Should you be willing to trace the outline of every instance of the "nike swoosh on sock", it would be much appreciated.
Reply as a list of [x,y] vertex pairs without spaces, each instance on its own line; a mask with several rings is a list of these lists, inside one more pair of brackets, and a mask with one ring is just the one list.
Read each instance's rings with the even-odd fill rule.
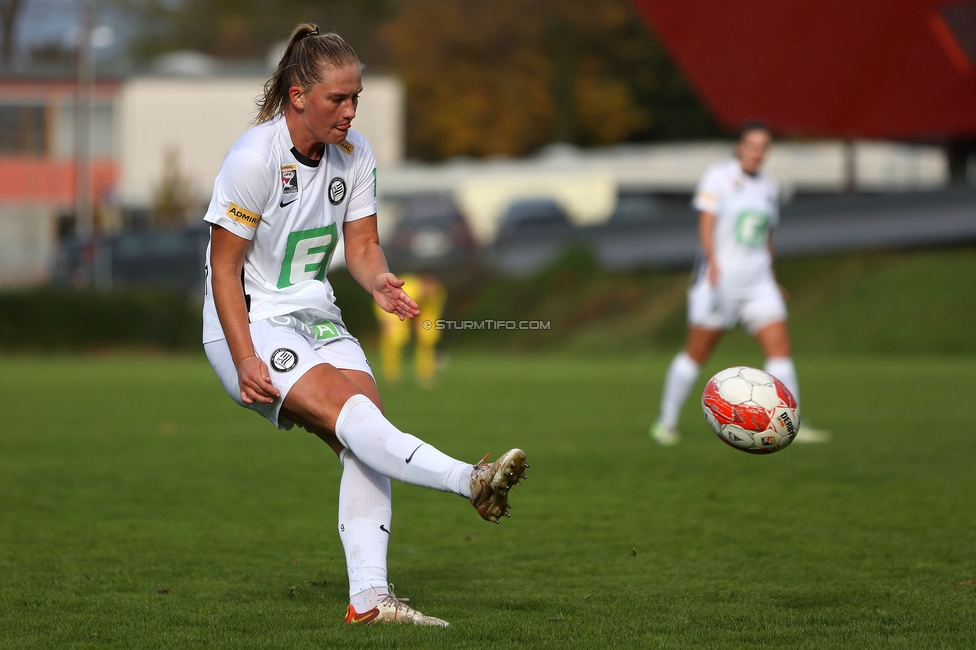
[[417,447],[410,455],[410,456],[405,459],[405,461],[408,465],[412,460],[412,459],[416,452],[420,447],[425,446],[423,445],[427,443],[423,443]]

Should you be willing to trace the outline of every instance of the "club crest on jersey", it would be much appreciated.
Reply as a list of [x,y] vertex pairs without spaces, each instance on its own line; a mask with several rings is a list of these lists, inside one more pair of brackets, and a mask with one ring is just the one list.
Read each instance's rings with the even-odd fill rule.
[[346,193],[346,186],[344,180],[337,176],[330,181],[328,190],[330,203],[333,205],[339,205],[344,200]]
[[280,373],[285,373],[295,368],[298,362],[298,354],[292,350],[285,348],[279,348],[274,351],[270,358],[270,364],[273,369]]
[[281,165],[281,177],[282,191],[283,195],[289,195],[298,193],[299,189],[297,171],[297,164],[291,164]]
[[346,140],[336,146],[350,156],[353,153],[355,146]]

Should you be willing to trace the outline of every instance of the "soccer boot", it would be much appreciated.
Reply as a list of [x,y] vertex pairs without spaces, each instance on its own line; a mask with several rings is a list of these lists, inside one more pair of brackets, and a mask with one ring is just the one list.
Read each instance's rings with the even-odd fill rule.
[[663,446],[672,446],[677,445],[680,441],[680,434],[674,429],[666,426],[662,423],[658,422],[653,425],[650,430],[650,436],[654,441]]
[[513,448],[491,464],[484,464],[487,455],[476,465],[471,477],[471,503],[485,520],[498,524],[501,516],[510,516],[510,508],[508,502],[509,489],[514,485],[519,485],[522,478],[528,478],[524,471],[529,467],[523,450]]
[[450,625],[447,621],[434,617],[425,615],[406,604],[395,596],[390,588],[391,593],[387,595],[373,608],[363,613],[357,613],[350,603],[344,623],[349,624],[364,624],[369,625],[386,623],[409,624],[427,626],[437,626],[446,627]]

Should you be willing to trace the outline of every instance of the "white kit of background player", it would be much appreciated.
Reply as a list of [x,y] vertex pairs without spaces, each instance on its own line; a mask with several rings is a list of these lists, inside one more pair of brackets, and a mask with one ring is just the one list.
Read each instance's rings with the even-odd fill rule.
[[[782,290],[774,275],[772,231],[779,221],[779,188],[775,178],[761,169],[771,140],[768,128],[760,123],[749,123],[741,130],[736,146],[736,158],[714,164],[704,174],[695,193],[692,206],[699,212],[699,235],[701,251],[688,295],[688,337],[685,349],[674,358],[667,371],[658,420],[651,427],[651,437],[660,444],[673,445],[681,440],[676,428],[680,412],[700,371],[725,331],[741,322],[758,341],[766,357],[765,370],[784,383],[799,401],[799,390],[786,323],[787,312]],[[802,426],[794,442],[823,442],[829,437],[827,433]]]

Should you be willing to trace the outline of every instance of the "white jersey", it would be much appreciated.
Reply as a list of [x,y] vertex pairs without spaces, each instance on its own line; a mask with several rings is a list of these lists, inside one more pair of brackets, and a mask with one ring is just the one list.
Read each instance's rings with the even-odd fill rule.
[[[338,332],[345,332],[333,290],[326,275],[344,223],[376,214],[376,163],[367,139],[351,129],[345,142],[338,145],[326,145],[320,160],[311,160],[295,149],[283,118],[250,129],[228,150],[215,183],[212,199],[204,219],[252,242],[245,255],[242,282],[250,322],[301,312],[303,320],[328,321],[338,324]],[[204,310],[204,343],[224,338],[213,300],[209,246],[207,252],[207,283]]]
[[720,270],[719,288],[724,295],[733,296],[747,292],[752,287],[772,277],[772,259],[768,247],[769,232],[778,222],[778,182],[771,176],[763,172],[752,175],[746,174],[737,160],[733,159],[714,164],[706,171],[698,185],[692,204],[696,210],[713,214],[716,218],[713,245],[713,253]]

